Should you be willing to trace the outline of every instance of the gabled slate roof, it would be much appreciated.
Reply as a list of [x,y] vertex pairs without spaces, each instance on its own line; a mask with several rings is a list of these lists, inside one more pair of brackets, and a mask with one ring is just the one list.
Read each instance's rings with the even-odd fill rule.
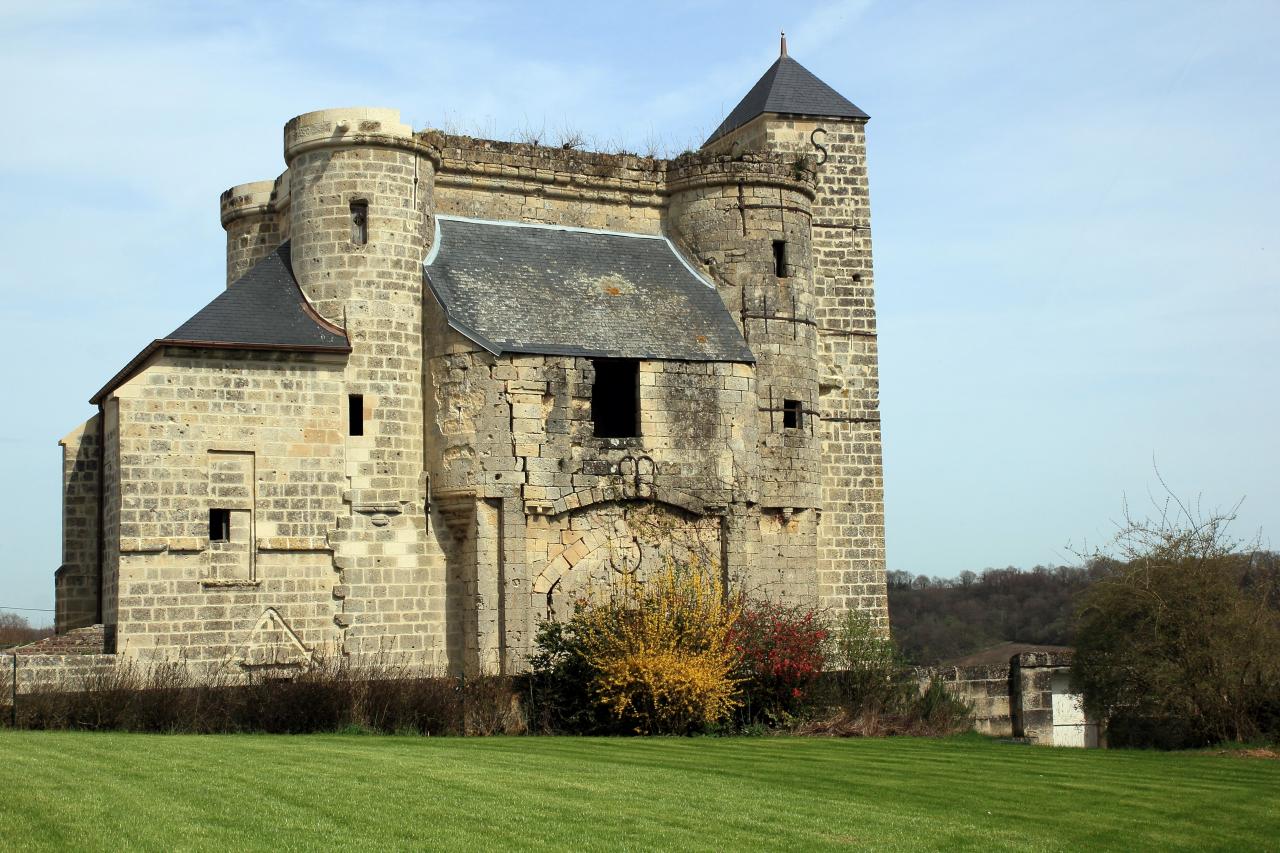
[[181,346],[203,348],[300,351],[345,353],[351,350],[345,331],[325,320],[310,305],[293,276],[289,242],[284,242],[189,319],[168,335],[152,342],[107,383],[89,402],[96,404],[135,373],[152,354],[164,346]]
[[771,66],[703,145],[708,145],[717,139],[764,113],[819,116],[834,118],[870,118],[867,114],[833,89],[792,58],[784,54]]
[[754,362],[753,355],[713,286],[695,273],[665,237],[437,216],[435,242],[424,266],[428,284],[445,311],[450,326],[496,355],[503,352],[698,361]]

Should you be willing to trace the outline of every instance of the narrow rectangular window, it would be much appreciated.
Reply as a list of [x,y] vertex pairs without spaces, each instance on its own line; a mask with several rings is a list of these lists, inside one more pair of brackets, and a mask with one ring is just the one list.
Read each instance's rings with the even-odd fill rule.
[[229,542],[231,538],[231,510],[227,509],[210,508],[209,513],[209,541],[214,542]]
[[775,275],[780,278],[788,277],[786,244],[786,240],[775,240],[772,242],[775,270]]
[[800,400],[784,400],[783,417],[783,427],[789,429],[798,429],[803,427],[803,410]]
[[364,436],[364,410],[363,395],[359,394],[352,394],[348,396],[349,432],[349,436]]
[[595,379],[592,389],[592,416],[594,423],[594,434],[598,437],[614,438],[635,437],[639,435],[639,361],[631,359],[593,359]]
[[351,201],[350,206],[352,233],[351,242],[356,245],[365,245],[368,241],[368,201]]

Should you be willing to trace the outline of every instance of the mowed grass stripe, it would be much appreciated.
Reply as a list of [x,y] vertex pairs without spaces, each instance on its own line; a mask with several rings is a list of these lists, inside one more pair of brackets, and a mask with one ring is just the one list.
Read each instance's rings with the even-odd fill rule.
[[1225,757],[1161,753],[1052,750],[1001,744],[974,737],[843,741],[795,738],[715,739],[613,739],[545,738],[443,739],[343,736],[174,736],[0,731],[0,757],[7,771],[0,783],[0,845],[8,849],[325,849],[352,844],[376,848],[561,849],[832,849],[851,845],[884,849],[1276,849],[1280,833],[1280,763]]

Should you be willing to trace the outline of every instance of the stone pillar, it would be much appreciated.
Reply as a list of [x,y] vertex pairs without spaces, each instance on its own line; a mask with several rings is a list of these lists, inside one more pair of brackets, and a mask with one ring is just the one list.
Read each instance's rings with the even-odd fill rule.
[[99,417],[95,415],[59,441],[63,454],[62,522],[63,532],[62,563],[55,575],[55,631],[60,634],[68,630],[92,625],[99,619],[101,586],[98,546],[100,494],[100,448]]

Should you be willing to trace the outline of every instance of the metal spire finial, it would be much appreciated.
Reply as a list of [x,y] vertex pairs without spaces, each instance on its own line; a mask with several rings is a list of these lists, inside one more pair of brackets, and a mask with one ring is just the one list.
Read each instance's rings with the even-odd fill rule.
[[780,56],[784,57],[788,56],[786,36],[784,30],[781,34],[781,41]]

